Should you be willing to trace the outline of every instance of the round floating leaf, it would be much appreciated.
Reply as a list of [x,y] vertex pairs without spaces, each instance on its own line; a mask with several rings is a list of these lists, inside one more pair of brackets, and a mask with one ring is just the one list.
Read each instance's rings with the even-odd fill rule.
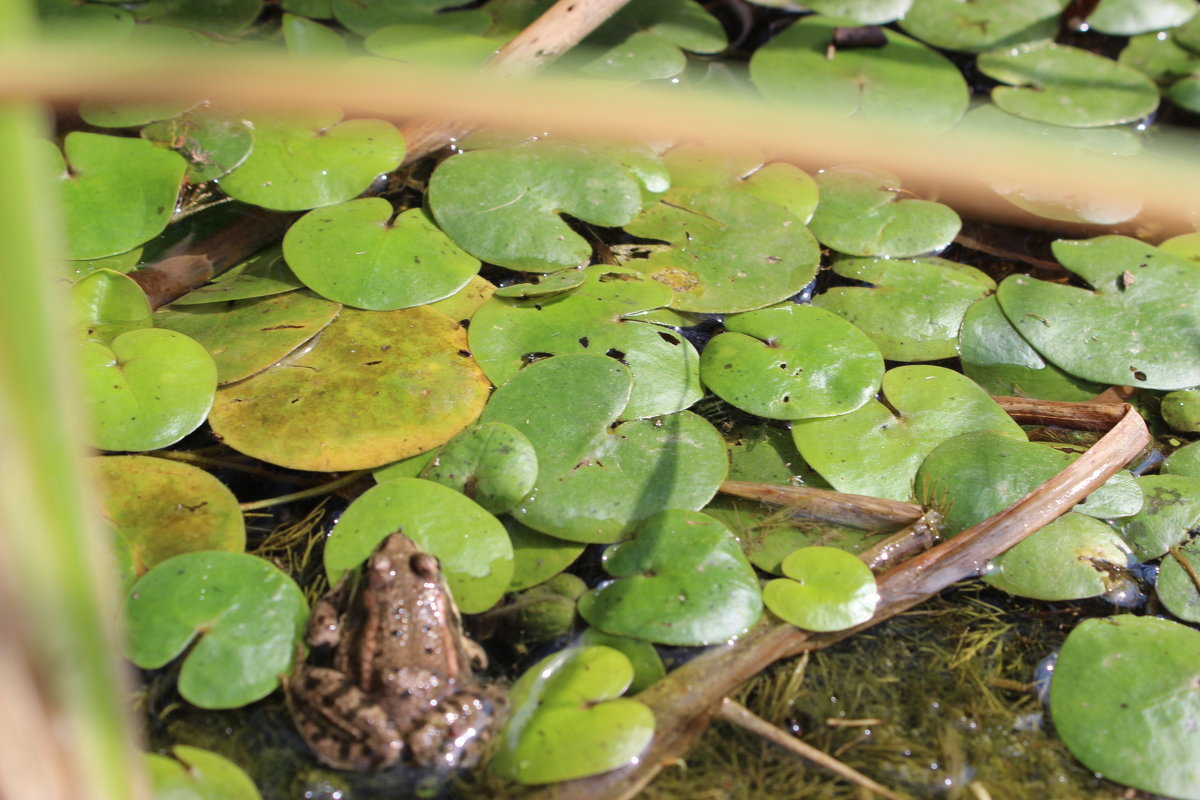
[[340,23],[355,33],[365,37],[380,28],[393,24],[414,23],[442,24],[452,29],[481,33],[478,26],[481,22],[486,29],[488,18],[484,13],[482,20],[472,12],[437,13],[448,6],[460,5],[456,0],[408,0],[399,3],[394,0],[334,0],[331,4],[332,13]]
[[362,564],[384,538],[395,531],[401,531],[421,548],[439,559],[444,577],[460,609],[465,613],[480,613],[494,606],[509,586],[513,568],[513,550],[503,524],[477,504],[454,490],[431,481],[412,478],[397,478],[379,484],[360,495],[344,512],[327,540],[324,561],[330,584],[335,584],[346,571]]
[[198,109],[176,118],[148,125],[139,134],[144,138],[177,151],[186,159],[188,181],[198,183],[222,177],[241,164],[250,153],[253,136],[251,130],[244,121],[206,109]]
[[834,417],[796,421],[792,426],[793,438],[803,458],[839,491],[907,501],[913,495],[913,479],[924,458],[942,441],[962,433],[978,430],[992,430],[1025,441],[1024,432],[982,389],[962,375],[940,367],[914,365],[894,368],[883,375],[882,388],[889,405],[873,400],[854,412]]
[[860,25],[874,25],[894,21],[905,17],[914,0],[808,0],[805,5],[818,13],[830,16]]
[[1194,390],[1181,390],[1169,393],[1162,398],[1161,413],[1165,422],[1175,430],[1186,432],[1200,432],[1200,391]]
[[727,40],[720,22],[703,7],[689,0],[644,0],[626,5],[599,27],[585,42],[590,50],[604,48],[607,52],[582,66],[583,73],[610,79],[631,81],[668,79],[685,70],[687,59],[682,50],[702,53],[715,53],[726,48]]
[[429,450],[449,440],[477,417],[487,398],[488,382],[471,359],[462,327],[441,313],[423,306],[392,312],[368,312],[346,309],[311,344],[256,375],[218,391],[209,421],[214,431],[230,447],[268,462],[296,469],[335,471],[375,467]]
[[824,244],[845,254],[889,258],[912,257],[941,250],[951,243],[961,227],[961,220],[953,210],[940,203],[913,198],[902,190],[897,176],[882,171],[856,168],[835,168],[818,174],[816,179],[820,188],[821,199],[810,225],[812,232]]
[[179,676],[179,691],[191,704],[206,708],[235,708],[260,699],[278,688],[280,676],[288,672],[308,611],[302,592],[290,578],[266,560],[244,554],[212,551],[183,554],[163,562],[145,574],[132,588],[126,605],[129,655],[133,662],[144,669],[158,669],[187,651]]
[[1052,39],[1057,33],[1060,15],[1068,0],[952,0],[914,0],[911,8],[899,24],[909,34],[935,47],[972,52],[978,52],[992,48],[1009,47],[1034,41]]
[[341,306],[303,292],[293,292],[288,294],[222,303],[191,305],[159,311],[154,316],[155,323],[161,327],[182,333],[196,340],[208,350],[216,364],[219,384],[223,385],[241,380],[268,368],[317,334],[337,316]]
[[449,441],[422,472],[421,477],[450,487],[462,493],[493,514],[508,512],[534,487],[538,472],[537,456],[532,444],[520,431],[502,422],[492,422],[469,428]]
[[211,800],[216,797],[225,800],[262,800],[254,783],[235,763],[213,752],[185,745],[176,745],[171,748],[175,759],[154,753],[145,753],[145,762],[155,796],[161,800]]
[[527,785],[549,784],[609,771],[634,761],[653,737],[655,721],[651,710],[637,701],[620,697],[633,678],[633,669],[627,657],[619,651],[602,645],[584,648],[568,648],[548,656],[525,672],[515,683],[509,697],[514,710],[500,736],[500,746],[489,767],[498,774]]
[[[998,432],[985,430],[967,433],[947,439],[930,452],[917,473],[916,484],[920,501],[926,505],[945,506],[943,535],[952,536],[1005,509],[1069,465],[1078,456],[1040,444],[1019,440]],[[1093,517],[1129,517],[1141,509],[1143,501],[1142,491],[1132,475],[1122,470],[1088,496],[1086,502],[1076,505],[1074,510]]]
[[1200,478],[1178,475],[1149,475],[1137,479],[1144,492],[1145,501],[1141,511],[1122,523],[1121,529],[1125,539],[1133,549],[1138,559],[1144,561],[1162,556],[1171,547],[1186,539],[1190,530],[1200,526]]
[[395,216],[389,201],[375,197],[356,200],[307,213],[290,228],[283,241],[284,253],[291,268],[307,286],[323,296],[361,309],[388,310],[426,304],[455,294],[479,271],[479,261],[459,248],[437,228],[421,209],[411,209]]
[[[336,58],[345,57],[347,50],[346,42],[340,33],[307,17],[285,12],[282,18],[281,28],[289,53],[303,57],[326,58]],[[285,2],[283,7],[287,8],[289,4]]]
[[109,5],[89,4],[78,4],[70,0],[44,0],[37,4],[37,24],[39,37],[60,45],[68,45],[73,48],[100,49],[116,45],[129,37],[134,28],[134,18],[127,10]]
[[121,334],[108,346],[95,342],[82,342],[81,359],[85,401],[92,421],[92,441],[99,449],[122,451],[149,451],[172,444],[199,427],[212,407],[217,378],[215,363],[203,346],[183,334],[160,329],[140,329]]
[[1158,82],[1164,82],[1190,76],[1200,62],[1196,55],[1179,45],[1174,38],[1168,36],[1160,37],[1155,32],[1132,37],[1118,56],[1119,63],[1135,68]]
[[683,72],[687,65],[687,57],[679,48],[662,38],[645,32],[636,32],[584,65],[580,69],[585,74],[607,79],[624,81],[661,80],[671,78]]
[[491,56],[499,44],[496,40],[436,25],[409,23],[383,27],[376,30],[367,37],[364,44],[368,51],[382,57],[401,60],[406,63],[443,66],[447,68],[472,69],[478,67]]
[[1106,386],[1080,380],[1044,360],[1021,336],[1005,316],[994,294],[979,300],[969,307],[964,316],[960,333],[959,350],[964,373],[993,395],[1030,397],[1041,399],[1078,402],[1090,399],[1104,390]]
[[69,257],[73,259],[93,259],[124,252],[152,238],[165,228],[173,212],[186,165],[180,156],[144,140],[75,132],[67,135],[64,145],[66,164],[58,159],[62,174],[63,205]]
[[877,48],[842,48],[829,55],[829,48],[838,20],[815,16],[804,18],[755,51],[750,61],[750,74],[758,90],[773,102],[819,108],[824,112],[849,115],[858,112],[871,119],[901,119],[940,128],[947,128],[961,117],[968,104],[968,89],[957,68],[945,57],[902,34],[885,29],[886,44]]
[[1200,659],[1200,632],[1164,619],[1123,615],[1104,619],[1087,619],[1071,632],[1063,646],[1053,672],[1050,705],[1055,728],[1072,753],[1089,768],[1111,780],[1151,792],[1189,800],[1200,798],[1200,729],[1193,722],[1200,714],[1200,692],[1196,692]]
[[574,562],[584,550],[584,546],[540,533],[505,515],[502,520],[511,540],[514,553],[514,565],[513,576],[507,591],[516,592],[537,585],[560,573]]
[[1156,592],[1164,607],[1172,614],[1180,619],[1191,622],[1200,622],[1200,590],[1194,576],[1200,573],[1200,543],[1194,540],[1174,549],[1163,559],[1156,584]]
[[1002,49],[983,54],[977,60],[978,69],[989,77],[1011,85],[992,89],[992,101],[1005,111],[1027,119],[1065,126],[1094,127],[1132,121],[1153,112],[1158,104],[1158,91],[1152,80],[1136,70],[1099,55],[1080,49],[1048,42],[1042,42],[1009,49]]
[[171,309],[177,309],[182,306],[251,299],[289,292],[303,286],[291,271],[282,255],[282,248],[277,244],[254,255],[217,277],[210,283],[196,289],[171,303]]
[[576,601],[587,589],[587,584],[575,574],[560,573],[546,581],[513,597],[505,610],[505,629],[510,635],[504,637],[509,644],[519,649],[533,643],[547,642],[573,633],[576,622]]
[[1101,0],[1087,18],[1087,27],[1102,33],[1118,36],[1128,36],[1178,27],[1196,15],[1197,7],[1195,0]]
[[627,318],[628,314],[666,304],[670,299],[670,290],[641,273],[629,269],[599,265],[586,269],[586,282],[576,291],[514,301],[495,297],[480,307],[473,317],[469,330],[470,348],[479,365],[497,386],[506,382],[532,358],[575,353],[606,354],[629,366],[635,380],[633,392],[622,416],[626,418],[668,414],[688,407],[702,396],[699,378],[699,355],[685,338],[658,326]]
[[222,483],[205,471],[188,464],[143,456],[111,456],[91,460],[97,478],[103,516],[127,544],[137,575],[178,554],[202,550],[244,551],[245,527],[237,499]]
[[587,273],[583,269],[573,268],[549,273],[532,282],[512,284],[495,289],[494,296],[513,299],[524,299],[561,293],[575,289],[583,285],[587,277]]
[[175,118],[195,105],[194,101],[181,101],[173,103],[121,103],[117,104],[84,100],[79,107],[80,117],[89,124],[98,127],[120,128],[133,127],[168,119]]
[[559,145],[527,144],[520,146],[460,153],[440,163],[429,180],[427,200],[435,218],[444,231],[468,252],[485,261],[517,269],[546,272],[585,263],[591,255],[591,245],[572,230],[557,214],[568,214],[595,225],[618,226],[629,222],[642,208],[641,184],[627,169],[607,154]]
[[782,619],[798,627],[819,632],[844,630],[867,621],[874,615],[879,596],[874,577],[869,567],[857,557],[838,548],[824,547],[808,547],[794,551],[782,561],[782,570],[786,577],[770,581],[763,589],[763,601],[771,611]]
[[851,412],[871,399],[878,390],[884,369],[883,358],[869,337],[853,325],[818,307],[790,304],[725,317],[726,332],[714,337],[706,346],[700,360],[701,378],[712,391],[735,407],[768,419],[795,419],[829,416]]
[[301,210],[337,204],[351,199],[366,189],[377,175],[390,171],[400,164],[405,152],[402,136],[391,123],[379,120],[357,119],[343,121],[341,110],[289,115],[252,115],[247,118],[254,130],[253,150],[245,161],[220,182],[222,190],[235,199],[276,210]]
[[763,165],[734,187],[770,203],[783,207],[806,224],[810,221],[818,204],[819,190],[815,180],[807,173],[791,164],[777,162]]
[[230,35],[238,33],[250,25],[258,17],[263,5],[263,0],[159,0],[138,7],[135,12],[143,21],[151,20],[163,24],[197,29],[203,31]]
[[945,359],[958,355],[957,338],[965,310],[976,300],[995,289],[995,283],[978,269],[939,258],[920,260],[840,259],[832,264],[835,273],[869,286],[834,287],[813,299],[814,305],[837,314],[867,334],[888,360],[909,362]]
[[996,292],[1002,310],[1019,332],[1046,359],[1077,377],[1101,383],[1170,390],[1200,385],[1200,349],[1195,332],[1200,328],[1200,304],[1189,300],[1200,296],[1200,264],[1163,252],[1136,239],[1120,236],[1104,236],[1089,240],[1054,242],[1054,253],[1064,266],[1095,288],[1091,290],[1014,275],[1007,277]]
[[122,333],[152,327],[152,312],[144,290],[134,281],[123,274],[107,269],[98,269],[80,280],[72,287],[71,298],[72,316],[82,338],[106,345]]
[[594,628],[588,628],[578,637],[577,646],[581,647],[602,646],[613,648],[625,654],[633,666],[634,676],[628,688],[629,694],[637,694],[665,676],[666,670],[661,657],[653,644],[643,640],[609,634]]
[[703,513],[667,509],[640,522],[631,541],[608,547],[603,558],[606,571],[616,579],[580,597],[578,608],[581,616],[601,631],[671,645],[706,645],[745,633],[758,620],[763,606],[757,578],[734,536],[724,525]]
[[1200,442],[1195,442],[1175,450],[1164,462],[1162,468],[1164,473],[1200,478]]
[[986,582],[1011,594],[1049,601],[1072,600],[1098,596],[1109,590],[1108,576],[1112,572],[1126,567],[1132,560],[1129,548],[1113,528],[1094,518],[1075,513],[1069,513],[1045,526],[987,565],[981,574]]

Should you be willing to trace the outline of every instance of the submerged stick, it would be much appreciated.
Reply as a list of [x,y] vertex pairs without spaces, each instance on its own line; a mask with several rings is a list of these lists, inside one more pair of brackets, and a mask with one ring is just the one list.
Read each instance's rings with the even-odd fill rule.
[[1125,405],[1119,421],[1088,451],[1049,480],[1005,510],[878,577],[879,605],[871,620],[852,629],[817,635],[777,621],[764,621],[740,639],[709,649],[636,696],[656,714],[656,737],[635,764],[600,775],[560,783],[526,795],[537,800],[615,800],[633,797],[655,777],[663,765],[681,758],[710,723],[725,696],[777,660],[830,645],[905,611],[962,579],[977,574],[986,563],[1069,510],[1135,457],[1150,439],[1145,423],[1134,407]]
[[720,485],[719,492],[772,505],[787,507],[792,516],[835,523],[864,530],[902,527],[917,522],[925,512],[921,505],[875,497],[844,493],[810,487],[727,480]]

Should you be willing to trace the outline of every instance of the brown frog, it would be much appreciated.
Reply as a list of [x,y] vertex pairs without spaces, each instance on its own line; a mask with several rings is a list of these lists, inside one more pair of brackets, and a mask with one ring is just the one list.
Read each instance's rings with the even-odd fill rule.
[[360,770],[388,768],[402,761],[411,766],[426,768],[468,766],[478,759],[481,742],[505,702],[498,687],[477,682],[471,669],[486,662],[482,649],[464,635],[458,611],[443,580],[437,559],[426,553],[400,531],[389,535],[369,558],[358,580],[345,579],[314,605],[305,639],[315,655],[333,649],[330,667],[299,662],[285,688],[288,709],[302,737],[321,761],[337,769]]

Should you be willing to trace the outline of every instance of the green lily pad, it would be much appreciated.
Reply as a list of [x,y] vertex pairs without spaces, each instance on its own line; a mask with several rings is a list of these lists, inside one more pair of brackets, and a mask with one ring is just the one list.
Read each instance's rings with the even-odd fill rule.
[[367,37],[364,44],[368,51],[381,57],[401,60],[406,63],[443,66],[448,68],[471,69],[478,67],[489,58],[501,43],[493,39],[437,25],[414,23],[405,23],[378,28]]
[[[998,432],[984,430],[966,433],[945,440],[929,453],[917,473],[918,498],[923,504],[937,506],[948,505],[944,512],[943,535],[952,536],[1005,509],[1069,465],[1077,456],[1042,444],[1019,440]],[[1133,475],[1122,470],[1089,495],[1086,501],[1075,506],[1075,511],[1097,518],[1129,517],[1141,510],[1143,502],[1142,490]]]
[[1094,518],[1076,513],[1068,513],[1037,531],[1005,553],[989,562],[982,572],[984,581],[1011,594],[1049,601],[1075,600],[1102,595],[1110,589],[1108,577],[1112,571],[1122,569],[1133,560],[1128,546],[1112,527]]
[[73,320],[81,338],[107,345],[118,336],[129,331],[149,328],[153,326],[151,309],[144,291],[135,281],[120,273],[106,269],[98,269],[75,283],[71,293],[71,305]]
[[867,621],[873,616],[879,600],[875,579],[869,567],[857,557],[838,548],[824,547],[807,547],[794,551],[782,561],[782,570],[786,577],[772,580],[763,588],[763,601],[776,616],[800,628],[820,632],[844,630]]
[[828,49],[839,20],[812,15],[795,23],[755,51],[750,61],[750,75],[759,91],[774,103],[820,108],[824,113],[861,114],[869,119],[888,120],[900,119],[946,129],[961,117],[968,104],[968,87],[957,69],[948,59],[915,40],[885,28],[886,44],[878,48],[842,48],[829,55]]
[[1139,560],[1146,561],[1163,555],[1173,546],[1185,540],[1190,530],[1200,526],[1200,478],[1178,475],[1149,475],[1137,479],[1144,492],[1145,499],[1142,511],[1121,523],[1122,534]]
[[185,745],[174,745],[171,749],[174,758],[154,753],[145,754],[146,769],[156,798],[176,800],[261,800],[261,796],[252,780],[235,763],[211,751]]
[[1086,21],[1089,28],[1102,33],[1118,36],[1130,36],[1177,27],[1188,21],[1196,14],[1197,6],[1194,0],[1102,0],[1088,16]]
[[476,503],[454,490],[431,481],[411,478],[397,478],[379,484],[360,495],[344,512],[328,538],[324,554],[326,573],[332,586],[346,571],[360,566],[385,537],[400,530],[421,548],[439,559],[445,579],[460,609],[465,613],[480,613],[494,606],[509,586],[513,568],[513,548],[502,524]]
[[558,215],[566,214],[600,226],[621,226],[633,219],[642,207],[641,182],[623,165],[605,153],[561,145],[527,144],[512,147],[464,152],[442,161],[436,168],[428,184],[427,202],[440,227],[460,246],[483,261],[526,271],[545,272],[586,263],[593,251],[589,243],[573,231]]
[[737,189],[784,208],[806,224],[811,220],[819,201],[819,189],[815,180],[807,173],[792,164],[775,162],[760,167],[734,186]]
[[179,692],[191,703],[202,708],[234,708],[256,701],[278,688],[280,677],[288,672],[309,611],[302,592],[292,579],[266,560],[241,553],[209,551],[182,554],[159,564],[141,577],[130,592],[126,607],[129,658],[143,669],[158,669],[187,652],[179,676]]
[[101,269],[107,269],[124,274],[129,273],[141,260],[143,248],[139,246],[131,250],[111,256],[94,259],[65,261],[66,270],[65,274],[68,280],[77,280]]
[[588,273],[584,269],[572,268],[546,274],[531,282],[516,283],[501,287],[496,289],[494,296],[512,299],[527,299],[533,297],[542,297],[569,291],[582,286],[587,278]]
[[1200,77],[1193,75],[1176,81],[1166,92],[1167,97],[1175,104],[1189,111],[1195,112],[1200,111]]
[[1176,450],[1162,463],[1162,473],[1200,478],[1200,442],[1194,442]]
[[263,0],[157,0],[136,8],[134,13],[143,21],[153,21],[158,23],[229,35],[236,34],[251,25],[259,15],[263,5]]
[[1132,67],[1158,82],[1164,82],[1189,77],[1200,64],[1200,59],[1194,54],[1177,43],[1174,38],[1167,36],[1160,37],[1157,33],[1148,33],[1132,37],[1118,56],[1119,63]]
[[584,550],[584,545],[545,535],[536,531],[506,515],[502,520],[512,543],[514,555],[513,576],[507,591],[515,592],[540,584],[563,571],[575,561]]
[[125,8],[95,4],[78,4],[70,0],[44,0],[36,4],[37,22],[37,34],[41,38],[59,45],[67,45],[73,48],[101,49],[119,44],[130,36],[134,28],[134,18]]
[[245,547],[245,527],[237,499],[225,485],[205,471],[185,463],[144,456],[110,456],[90,460],[97,479],[101,511],[105,519],[128,546],[133,565],[138,575],[166,560],[182,553],[204,550],[242,552]]
[[669,510],[652,515],[639,524],[632,540],[609,547],[604,554],[604,569],[617,580],[603,584],[580,598],[578,608],[581,617],[604,632],[671,645],[707,645],[745,633],[758,620],[763,606],[756,574],[729,529],[716,520],[700,512]]
[[106,345],[91,341],[82,343],[80,356],[85,401],[92,422],[92,442],[98,449],[117,451],[146,451],[162,448],[177,441],[201,425],[212,406],[217,377],[215,364],[203,346],[183,334],[161,329],[140,329],[123,333]]
[[938,251],[948,246],[959,232],[961,220],[953,210],[940,203],[913,198],[902,191],[899,177],[880,170],[841,167],[821,172],[816,177],[822,197],[810,225],[812,232],[822,244],[847,255],[905,258]]
[[1072,753],[1091,770],[1121,784],[1184,800],[1200,799],[1200,730],[1193,722],[1200,713],[1200,695],[1196,692],[1197,666],[1200,662],[1200,632],[1164,619],[1123,615],[1104,619],[1087,619],[1071,632],[1061,650],[1053,674],[1050,705],[1055,728]]
[[273,245],[268,247],[218,276],[211,282],[192,291],[172,302],[171,309],[177,309],[182,306],[252,299],[289,292],[304,285],[292,272],[284,259],[280,245]]
[[978,69],[989,77],[1010,85],[992,89],[992,101],[1003,110],[1024,118],[1047,123],[1076,127],[1094,127],[1132,121],[1153,112],[1158,104],[1158,92],[1153,82],[1137,70],[1085,50],[1049,42],[1041,42],[1013,48],[1005,48],[982,54],[977,60]]
[[979,430],[992,430],[1025,441],[1023,430],[976,384],[959,374],[940,367],[914,365],[894,368],[885,373],[881,387],[889,405],[873,400],[854,412],[840,416],[797,421],[791,426],[794,440],[805,461],[839,491],[906,501],[913,495],[913,479],[926,456],[941,442],[958,434]]
[[1200,16],[1194,16],[1188,22],[1170,31],[1170,37],[1183,47],[1194,53],[1200,54]]
[[389,310],[425,304],[454,295],[478,272],[480,262],[449,240],[420,209],[411,209],[395,216],[389,201],[377,197],[356,199],[339,205],[311,211],[291,226],[283,241],[284,254],[296,275],[310,288],[326,298],[362,309]]
[[[438,14],[443,8],[460,4],[455,0],[407,0],[401,3],[394,0],[332,0],[331,9],[337,21],[352,31],[364,37],[381,28],[393,24],[416,23],[443,24],[454,29],[480,33],[474,26],[466,27],[455,24],[454,18],[462,17],[476,24],[479,18],[471,13],[454,13]],[[486,27],[486,14],[483,21]]]
[[1171,550],[1163,559],[1156,583],[1156,592],[1164,607],[1177,618],[1190,622],[1200,622],[1200,590],[1193,576],[1200,573],[1200,543],[1194,540]]
[[532,358],[575,353],[607,354],[628,366],[636,382],[622,418],[637,418],[672,413],[688,407],[702,396],[699,378],[699,355],[685,338],[658,326],[627,318],[631,313],[667,304],[672,294],[668,288],[635,270],[599,265],[585,269],[585,283],[573,292],[513,301],[494,297],[482,305],[472,318],[469,334],[471,352],[490,380],[498,386],[509,380]]
[[845,414],[862,406],[877,393],[884,370],[883,357],[868,336],[852,324],[816,306],[787,303],[779,306],[725,317],[726,332],[716,336],[706,345],[700,360],[701,378],[712,391],[735,407],[768,419],[797,419]]
[[864,287],[834,287],[813,299],[813,305],[835,313],[866,333],[878,346],[885,359],[906,362],[939,360],[958,356],[957,338],[966,309],[976,300],[995,289],[995,282],[977,269],[940,258],[917,260],[841,259],[834,262],[833,269],[838,275],[868,284]]
[[582,66],[583,73],[603,78],[628,81],[669,79],[679,74],[686,68],[687,60],[683,50],[700,53],[716,53],[726,48],[727,40],[720,21],[705,8],[690,0],[643,0],[628,4],[619,10],[586,39],[584,52],[590,54],[599,49],[606,51]]
[[562,649],[532,666],[515,683],[509,695],[513,711],[500,736],[500,744],[489,768],[497,774],[527,785],[548,784],[605,772],[633,762],[652,740],[655,724],[653,712],[638,701],[621,697],[633,677],[633,668],[624,654],[607,646]]
[[579,637],[576,644],[581,647],[604,646],[620,651],[628,658],[634,669],[634,675],[627,692],[634,696],[665,676],[666,670],[661,657],[653,644],[644,640],[610,634],[589,626]]
[[120,128],[135,127],[155,122],[172,119],[182,114],[195,105],[195,101],[187,101],[152,103],[114,103],[84,100],[79,107],[80,117],[89,124],[97,127]]
[[466,349],[466,334],[459,325],[438,311],[423,306],[398,311],[372,312],[344,309],[309,347],[301,348],[264,371],[218,391],[209,420],[215,434],[229,446],[267,462],[296,469],[332,471],[372,468],[438,447],[475,420],[487,399],[488,383]]
[[144,140],[75,132],[67,135],[64,146],[66,161],[56,155],[61,177],[68,255],[71,259],[93,259],[122,253],[152,238],[165,228],[173,212],[186,165],[181,156]]
[[963,318],[959,341],[959,350],[963,372],[992,395],[1029,397],[1040,399],[1078,402],[1088,400],[1103,391],[1107,386],[1081,380],[1049,363],[1025,341],[1005,316],[994,294],[977,301],[968,308]]
[[533,489],[538,473],[537,457],[532,444],[521,432],[501,421],[476,425],[457,435],[446,444],[422,472],[420,477],[442,484],[462,493],[494,515],[512,510],[520,499]]
[[905,32],[935,47],[971,52],[979,52],[993,48],[1014,46],[1055,37],[1059,26],[1059,17],[1069,0],[973,0],[967,3],[960,0],[913,0],[912,7],[899,23]]
[[807,0],[805,6],[820,14],[838,18],[840,21],[851,22],[857,25],[875,25],[890,22],[904,18],[914,0]]
[[[307,17],[285,12],[281,21],[281,28],[289,53],[302,57],[331,58],[345,57],[347,53],[346,41],[340,33]],[[285,9],[289,5],[284,3]]]
[[666,240],[675,246],[644,258],[624,262],[675,290],[672,307],[681,311],[718,313],[753,310],[778,302],[797,294],[814,278],[821,255],[815,239],[790,209],[757,196],[743,186],[739,192],[726,187],[687,188],[668,192],[662,201],[624,228],[636,236]]
[[572,633],[576,625],[576,604],[578,599],[587,589],[587,584],[575,574],[561,573],[529,589],[516,593],[502,612],[504,621],[502,638],[511,645],[519,649],[534,643],[546,643]]
[[1200,432],[1200,391],[1192,389],[1171,392],[1163,397],[1160,410],[1164,421],[1175,430],[1186,432]]
[[161,310],[154,315],[154,321],[160,327],[185,334],[202,344],[212,356],[217,368],[218,384],[223,385],[244,379],[273,365],[317,334],[337,316],[341,306],[303,292],[222,303],[213,303]]
[[997,295],[1002,310],[1019,332],[1047,360],[1078,378],[1110,384],[1172,390],[1200,385],[1200,349],[1195,332],[1200,329],[1200,304],[1189,300],[1200,295],[1200,264],[1169,254],[1129,237],[1104,236],[1088,240],[1054,242],[1054,253],[1064,266],[1094,287],[1090,290],[1012,274],[1000,284]]
[[548,358],[529,365],[497,390],[481,416],[481,422],[503,421],[523,432],[533,443],[540,464],[537,486],[513,511],[515,518],[538,531],[576,542],[610,542],[626,537],[642,519],[666,508],[698,510],[711,498],[728,470],[724,445],[716,430],[688,411],[654,419],[629,421],[610,429],[630,393],[630,372],[615,359],[594,355],[575,354]]
[[399,166],[405,151],[402,137],[391,122],[367,119],[343,120],[340,109],[285,116],[260,114],[246,117],[254,130],[254,144],[250,155],[221,181],[221,189],[235,199],[276,210],[301,210],[337,204],[351,199],[367,189],[376,176]]
[[193,184],[220,178],[241,164],[251,152],[253,133],[245,122],[230,116],[201,108],[171,119],[148,125],[139,132],[142,137],[176,151],[187,160],[187,179]]

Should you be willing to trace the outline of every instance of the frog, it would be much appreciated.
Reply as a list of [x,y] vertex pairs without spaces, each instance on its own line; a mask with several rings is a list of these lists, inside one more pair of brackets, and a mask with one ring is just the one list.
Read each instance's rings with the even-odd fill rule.
[[401,765],[421,769],[465,768],[477,763],[489,733],[507,707],[502,689],[475,676],[487,663],[483,649],[465,635],[459,613],[435,556],[425,552],[400,530],[387,535],[367,560],[360,576],[350,572],[313,606],[305,636],[310,655],[305,661],[298,650],[297,665],[284,685],[286,705],[301,737],[321,762],[336,769],[355,771],[385,770]]

